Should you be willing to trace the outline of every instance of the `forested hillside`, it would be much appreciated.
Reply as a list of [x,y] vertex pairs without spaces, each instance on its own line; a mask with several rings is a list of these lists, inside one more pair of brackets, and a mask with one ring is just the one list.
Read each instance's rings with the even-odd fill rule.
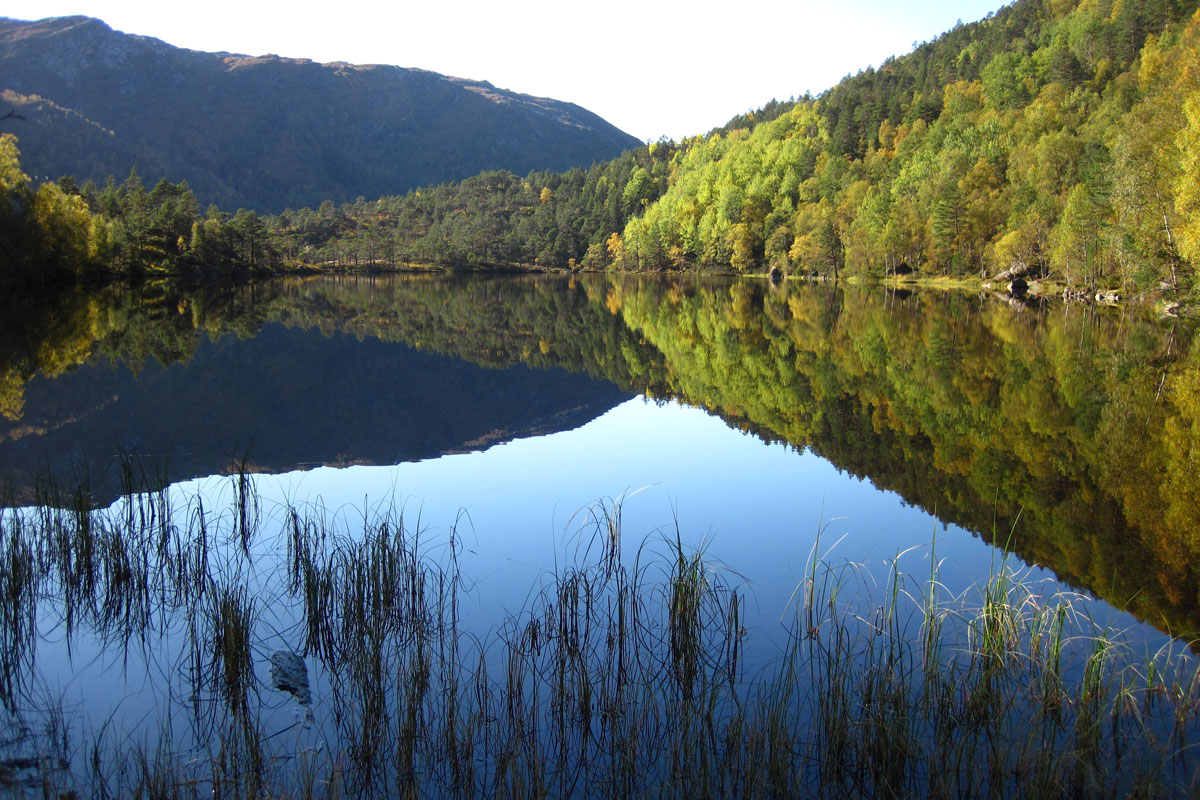
[[1021,0],[976,23],[960,26],[900,57],[847,79],[817,99],[772,104],[709,134],[678,143],[662,142],[586,172],[487,175],[357,206],[285,215],[271,225],[296,258],[343,263],[422,261],[454,266],[574,265],[643,269],[698,268],[722,270],[876,274],[912,268],[945,276],[987,275],[1017,266],[1070,284],[1170,288],[1190,281],[1200,257],[1200,22],[1192,15],[1197,3],[1172,0],[1132,3],[1119,0]]
[[956,29],[908,56],[847,80],[817,101],[798,105],[772,122],[689,143],[681,149],[669,192],[624,230],[625,247],[638,265],[656,267],[682,262],[744,271],[764,268],[882,273],[903,264],[955,276],[997,272],[1019,264],[1052,273],[1070,285],[1177,283],[1186,260],[1189,272],[1197,257],[1195,193],[1200,102],[1200,23],[1183,3],[1055,2],[1015,2],[990,19]]

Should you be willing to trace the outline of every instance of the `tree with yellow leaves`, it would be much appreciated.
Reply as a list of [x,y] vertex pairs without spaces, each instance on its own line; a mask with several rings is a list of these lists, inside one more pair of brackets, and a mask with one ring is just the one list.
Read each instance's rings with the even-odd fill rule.
[[1175,137],[1180,159],[1180,170],[1175,183],[1175,210],[1178,216],[1178,247],[1181,256],[1195,267],[1200,264],[1200,12],[1196,12],[1181,38],[1180,48],[1183,52],[1182,67],[1177,86],[1178,94],[1182,97],[1185,123]]

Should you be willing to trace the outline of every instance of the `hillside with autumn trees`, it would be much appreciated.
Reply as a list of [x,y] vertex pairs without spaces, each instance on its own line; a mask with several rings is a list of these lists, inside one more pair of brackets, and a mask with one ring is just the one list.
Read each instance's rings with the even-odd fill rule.
[[798,104],[771,122],[685,144],[676,160],[671,188],[622,232],[626,261],[653,267],[682,263],[749,271],[765,268],[880,274],[904,264],[943,275],[984,275],[1024,264],[1070,284],[1144,286],[1164,281],[1175,287],[1200,257],[1197,179],[1200,154],[1200,21],[1181,4],[1089,1],[1081,3],[1020,2],[975,25],[956,29],[907,57],[846,81],[815,102]]
[[190,197],[186,185],[160,185],[147,194],[139,182],[48,190],[54,218],[82,224],[85,212],[103,218],[92,244],[68,247],[102,271],[229,267],[268,271],[285,267],[390,269],[416,265],[462,269],[537,268],[710,271],[882,277],[896,272],[975,279],[1013,271],[1079,288],[1146,292],[1191,290],[1200,260],[1200,17],[1189,0],[1019,0],[978,22],[957,27],[907,54],[846,79],[820,96],[770,104],[708,133],[678,142],[660,141],[587,168],[517,174],[502,170],[398,195],[258,216],[192,209],[177,219],[171,214]]
[[1134,288],[1189,285],[1200,258],[1200,26],[1193,1],[1021,0],[974,24],[962,25],[900,57],[848,78],[818,98],[772,104],[701,137],[651,145],[589,170],[519,175],[497,172],[370,203],[285,214],[271,221],[277,239],[291,257],[347,264],[420,262],[462,267],[522,265],[676,269],[879,275],[905,268],[951,277],[991,275],[1018,265],[1069,284]]

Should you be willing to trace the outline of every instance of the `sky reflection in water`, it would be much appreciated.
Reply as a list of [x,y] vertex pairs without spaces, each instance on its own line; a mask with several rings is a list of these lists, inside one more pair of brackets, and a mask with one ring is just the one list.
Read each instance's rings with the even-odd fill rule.
[[[868,592],[879,599],[890,561],[901,553],[900,570],[918,582],[928,577],[932,542],[943,584],[956,594],[985,582],[1004,555],[961,527],[941,523],[933,515],[836,468],[820,456],[742,433],[702,410],[673,402],[657,403],[638,396],[577,429],[539,437],[517,439],[479,451],[390,466],[329,467],[254,477],[266,520],[280,520],[284,508],[316,505],[340,515],[345,530],[360,528],[364,509],[374,514],[390,506],[402,512],[404,524],[431,548],[444,547],[452,528],[461,539],[463,571],[473,587],[468,613],[481,632],[522,608],[530,595],[557,567],[570,562],[592,535],[587,511],[592,505],[621,499],[623,551],[628,564],[644,546],[644,558],[661,558],[677,531],[686,548],[704,548],[709,561],[749,596],[753,623],[767,633],[789,610],[794,590],[804,578],[817,533],[821,528],[820,556],[831,563],[860,563]],[[183,498],[201,491],[212,509],[231,502],[230,478],[212,477],[176,485]],[[1097,601],[1092,615],[1123,630],[1136,621]],[[1048,570],[1030,567],[1030,580],[1045,581],[1048,594],[1060,588]]]

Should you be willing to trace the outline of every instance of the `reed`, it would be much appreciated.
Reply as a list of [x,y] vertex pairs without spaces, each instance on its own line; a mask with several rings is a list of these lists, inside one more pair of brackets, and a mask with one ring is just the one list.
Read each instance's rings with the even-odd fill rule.
[[36,643],[36,603],[38,591],[37,559],[33,544],[21,518],[10,518],[0,536],[0,700],[10,713],[17,710],[20,697],[28,687],[33,669],[33,654]]
[[[114,651],[138,647],[168,682],[159,726],[123,732],[107,719],[80,753],[63,755],[71,770],[52,775],[55,792],[97,796],[195,797],[434,796],[459,797],[777,797],[1188,796],[1200,789],[1200,672],[1183,646],[1135,658],[1119,635],[1091,623],[1083,597],[1043,589],[1002,556],[985,584],[955,595],[942,584],[935,546],[896,554],[876,581],[867,565],[834,559],[821,523],[801,584],[777,626],[755,627],[746,610],[752,600],[740,576],[684,543],[680,531],[630,546],[622,541],[620,497],[577,515],[572,562],[559,564],[521,608],[487,631],[466,625],[462,605],[474,590],[460,563],[461,538],[455,527],[444,540],[408,528],[394,507],[371,508],[359,516],[288,505],[269,515],[235,480],[231,509],[213,514],[198,496],[176,503],[147,491],[103,511],[47,489],[63,506],[7,511],[0,518],[0,687],[11,720],[35,714],[39,636],[92,637]],[[302,653],[317,680],[311,709],[281,699],[265,680],[265,658],[280,646]],[[52,713],[34,750],[58,752],[89,737]],[[919,576],[903,568],[917,556],[930,559]],[[304,718],[283,726],[286,707]]]

